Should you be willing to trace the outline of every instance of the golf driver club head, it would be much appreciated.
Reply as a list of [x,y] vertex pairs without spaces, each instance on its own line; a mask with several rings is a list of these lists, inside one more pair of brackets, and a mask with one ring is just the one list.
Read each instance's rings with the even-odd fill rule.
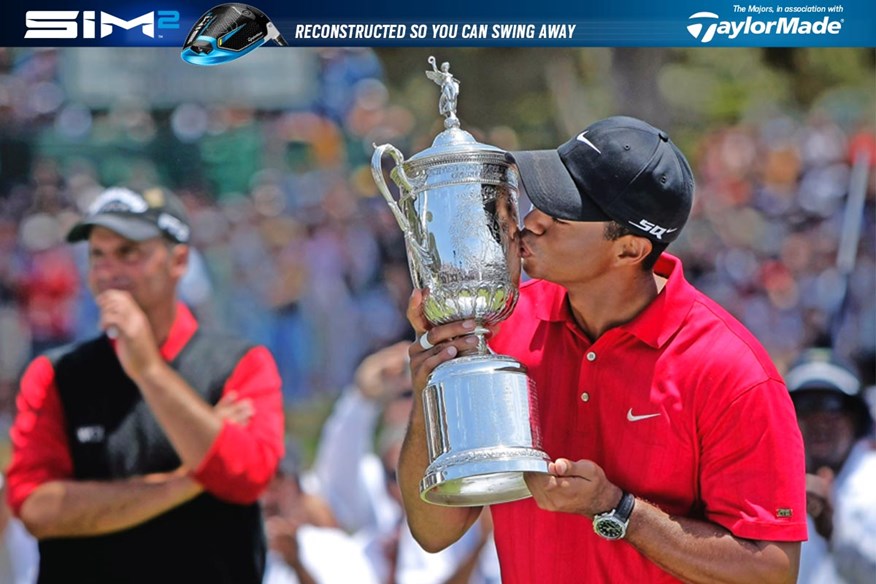
[[183,60],[196,65],[216,65],[236,59],[254,50],[269,40],[273,40],[280,46],[288,45],[276,27],[262,11],[249,5],[241,3],[228,3],[216,6],[205,13],[197,22],[188,35],[181,54]]

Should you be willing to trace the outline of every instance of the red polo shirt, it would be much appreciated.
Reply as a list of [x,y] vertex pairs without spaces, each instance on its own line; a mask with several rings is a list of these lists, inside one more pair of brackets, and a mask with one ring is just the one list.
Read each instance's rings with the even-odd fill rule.
[[[576,325],[568,307],[566,289],[538,279],[522,285],[518,306],[490,344],[497,353],[511,355],[525,364],[536,386],[544,449],[551,458],[588,459],[599,464],[613,483],[671,514],[703,519],[719,524],[741,538],[781,541],[806,540],[806,518],[803,445],[791,401],[781,378],[763,347],[736,319],[685,281],[680,260],[664,254],[654,271],[669,279],[661,294],[632,321],[612,329],[591,343]],[[594,535],[590,518],[539,510],[532,499],[492,506],[497,544],[504,583],[567,582],[676,582],[626,541],[609,542]]]
[[[226,382],[222,392],[235,391],[239,399],[250,398],[255,412],[246,427],[226,422],[210,449],[192,476],[215,496],[230,502],[245,504],[255,501],[272,478],[283,449],[284,430],[281,382],[273,357],[264,347],[254,347],[243,356]],[[7,472],[8,500],[16,515],[25,500],[36,487],[51,480],[73,479],[73,471],[61,401],[54,383],[54,370],[48,358],[39,356],[30,365],[23,376],[17,402],[18,414],[10,434],[13,445],[13,457]],[[160,348],[161,355],[168,362],[175,358],[197,330],[198,323],[186,306],[180,303],[168,338]]]

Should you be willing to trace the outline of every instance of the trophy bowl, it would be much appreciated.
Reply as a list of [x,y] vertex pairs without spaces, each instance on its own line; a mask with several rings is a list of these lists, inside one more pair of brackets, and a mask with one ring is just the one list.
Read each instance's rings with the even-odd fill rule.
[[[485,340],[486,328],[509,317],[517,301],[520,270],[517,199],[519,181],[516,171],[501,149],[480,143],[460,127],[455,111],[459,85],[444,62],[440,71],[431,57],[432,71],[426,73],[443,88],[438,111],[445,115],[445,130],[436,137],[431,147],[407,159],[389,143],[376,148],[371,162],[374,179],[404,233],[410,272],[414,286],[425,289],[423,304],[424,316],[433,326],[471,318],[476,321],[477,348],[437,367],[430,376],[423,397],[430,464],[420,484],[420,496],[430,503],[452,506],[473,506],[511,501],[531,496],[522,477],[524,472],[547,472],[548,456],[542,451],[534,389],[523,365],[510,357],[492,353]],[[383,177],[383,157],[387,154],[396,162],[389,175],[401,193],[396,203]]]

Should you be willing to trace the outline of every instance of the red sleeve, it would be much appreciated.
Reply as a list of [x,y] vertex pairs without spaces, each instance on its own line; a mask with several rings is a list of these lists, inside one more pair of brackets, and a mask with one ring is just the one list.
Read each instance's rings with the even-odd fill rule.
[[246,426],[225,422],[213,445],[194,473],[194,477],[209,492],[219,498],[233,503],[248,504],[256,501],[274,475],[280,457],[283,453],[284,435],[284,420],[280,378],[275,362],[269,351],[263,347],[257,347],[250,350],[239,362],[223,388],[223,394],[233,391],[237,393],[238,399],[248,398],[253,402],[254,414]]
[[17,403],[18,412],[10,434],[13,449],[11,462],[6,474],[8,502],[14,513],[18,514],[23,503],[35,488],[48,481],[72,478],[73,472],[72,458],[70,454],[65,422],[59,396],[54,383],[54,372],[51,362],[45,357],[39,357],[32,362],[25,372],[21,382]]
[[805,469],[803,444],[792,403],[783,382],[768,380],[743,393],[730,403],[704,420],[705,432],[702,445],[701,496],[706,505],[707,519],[725,527],[738,537],[759,540],[782,541],[803,541],[807,538],[806,515]]

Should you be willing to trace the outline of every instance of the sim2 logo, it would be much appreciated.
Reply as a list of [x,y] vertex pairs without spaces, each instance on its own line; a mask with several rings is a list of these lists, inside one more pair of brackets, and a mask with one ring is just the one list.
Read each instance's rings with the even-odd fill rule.
[[97,20],[96,11],[88,10],[80,12],[75,10],[35,11],[26,11],[25,20],[27,30],[24,39],[91,39],[108,37],[117,27],[127,30],[139,27],[143,35],[155,39],[155,29],[179,29],[180,12],[173,10],[152,11],[129,20],[101,11]]
[[752,16],[748,16],[743,20],[731,21],[723,20],[715,13],[703,11],[691,15],[687,27],[689,33],[703,44],[710,43],[717,34],[731,40],[744,35],[766,35],[770,34],[799,35],[838,35],[841,31],[844,20],[834,20],[829,15],[814,21],[804,20],[797,16],[791,17],[784,16],[769,20],[755,20]]

